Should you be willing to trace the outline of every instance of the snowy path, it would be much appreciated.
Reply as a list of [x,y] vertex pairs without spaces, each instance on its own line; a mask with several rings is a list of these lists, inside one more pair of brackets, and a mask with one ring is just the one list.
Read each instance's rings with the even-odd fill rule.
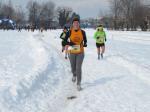
[[[5,61],[5,63],[0,63],[2,64],[0,65],[5,67],[1,67],[0,88],[1,93],[0,94],[0,112],[50,112],[48,111],[55,112],[61,112],[59,111],[67,105],[67,96],[71,94],[73,86],[74,85],[70,85],[71,81],[70,80],[71,77],[69,68],[67,64],[64,64],[66,60],[64,60],[62,56],[51,46],[48,46],[45,42],[41,40],[42,36],[37,34],[36,35],[31,33],[27,34],[24,31],[23,36],[25,37],[21,38],[22,34],[16,33],[18,32],[12,33],[17,36],[14,36],[12,40],[11,36],[7,38],[3,39],[1,46],[1,62]],[[10,60],[9,60],[5,57],[3,56],[9,56]],[[24,67],[25,70],[20,69],[20,67]],[[6,70],[6,68],[12,70],[10,71]],[[4,36],[8,35],[4,33]],[[12,43],[15,46],[11,46]],[[14,63],[12,63],[12,60],[14,60]],[[11,66],[15,66],[12,69]],[[16,59],[15,60],[16,57],[20,57]],[[14,41],[15,38],[16,41]],[[9,72],[9,74],[6,73]],[[19,62],[21,63],[16,63]]]
[[[144,43],[144,45],[138,43],[134,43],[129,41],[125,43],[119,39],[112,38],[111,32],[108,36],[107,50],[106,55],[104,60],[98,61],[96,54],[95,43],[92,37],[93,33],[87,31],[88,41],[88,47],[86,50],[85,58],[83,66],[83,83],[82,83],[84,90],[80,93],[78,93],[78,98],[71,102],[64,112],[77,112],[81,111],[92,112],[121,112],[119,111],[126,112],[148,112],[150,108],[150,92],[149,77],[150,69],[148,65],[150,64],[148,56],[150,52],[150,46]],[[51,42],[48,38],[46,40],[53,44],[57,47],[60,42],[56,37],[60,37],[56,33],[52,31],[54,34],[55,39]],[[131,37],[135,37],[132,34]],[[144,58],[146,60],[141,60]],[[135,55],[134,57],[131,55]]]
[[[25,31],[21,33],[17,32],[13,33],[14,37],[12,40],[11,34],[13,32],[9,32],[9,36],[4,32],[0,34],[8,38],[1,38],[0,51],[1,64],[0,65],[1,74],[0,79],[0,112],[149,112],[150,108],[150,63],[149,59],[150,49],[150,33],[134,32],[107,32],[108,38],[107,44],[107,48],[104,60],[97,60],[95,44],[93,37],[94,30],[87,30],[88,43],[88,47],[85,51],[85,57],[83,65],[83,82],[82,80],[83,91],[77,92],[74,84],[72,84],[71,79],[72,75],[71,74],[69,65],[69,61],[64,59],[64,57],[61,52],[61,41],[59,37],[61,30],[52,31],[44,32],[43,34],[38,32],[31,33],[26,33]],[[77,98],[73,100],[67,100],[67,97],[75,94]],[[124,38],[127,36],[128,39]]]

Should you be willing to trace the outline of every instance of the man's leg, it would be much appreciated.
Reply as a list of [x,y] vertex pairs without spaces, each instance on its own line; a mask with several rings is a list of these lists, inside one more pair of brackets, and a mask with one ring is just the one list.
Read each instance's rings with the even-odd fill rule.
[[79,54],[77,55],[76,64],[76,69],[77,81],[77,85],[80,85],[81,84],[82,74],[82,65],[84,57],[84,53]]
[[65,59],[67,59],[68,51],[68,47],[70,46],[66,45],[65,48]]
[[98,48],[97,46],[97,49],[98,59],[100,59],[100,47]]
[[102,46],[102,54],[104,54],[105,50],[105,46]]
[[73,74],[73,76],[72,81],[75,82],[76,80],[76,54],[69,54],[69,58],[71,66],[71,70]]
[[101,49],[102,49],[101,56],[103,59],[103,55],[105,51],[105,46],[102,46]]

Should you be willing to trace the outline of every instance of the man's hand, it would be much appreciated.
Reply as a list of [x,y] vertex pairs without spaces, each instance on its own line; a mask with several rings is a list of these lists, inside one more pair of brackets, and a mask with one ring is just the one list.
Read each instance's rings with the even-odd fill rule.
[[84,43],[83,47],[87,47],[87,43]]

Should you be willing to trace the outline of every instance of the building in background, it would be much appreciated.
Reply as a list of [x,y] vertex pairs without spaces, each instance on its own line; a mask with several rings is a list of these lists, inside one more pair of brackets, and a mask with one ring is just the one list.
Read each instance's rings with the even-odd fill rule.
[[0,29],[8,29],[6,30],[11,29],[13,29],[14,30],[16,26],[16,25],[15,21],[14,21],[10,19],[0,19]]

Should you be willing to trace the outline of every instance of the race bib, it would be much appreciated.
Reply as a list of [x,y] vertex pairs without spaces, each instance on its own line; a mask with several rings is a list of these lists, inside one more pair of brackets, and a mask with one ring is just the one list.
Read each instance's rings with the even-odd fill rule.
[[70,52],[73,53],[79,53],[81,51],[80,46],[81,45],[75,45],[71,46]]
[[104,43],[105,41],[104,42],[104,37],[100,37],[96,40],[100,43]]

